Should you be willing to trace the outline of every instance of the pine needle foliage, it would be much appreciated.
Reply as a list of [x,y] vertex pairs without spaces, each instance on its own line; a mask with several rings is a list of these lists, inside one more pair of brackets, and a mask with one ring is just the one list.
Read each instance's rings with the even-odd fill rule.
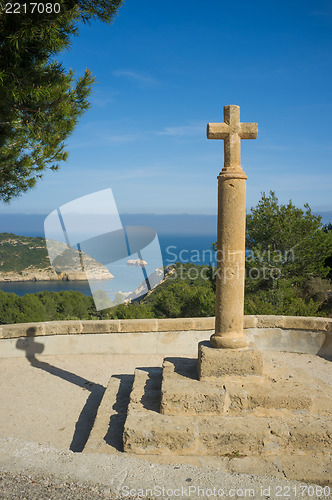
[[[41,14],[36,11],[17,14],[9,14],[5,12],[5,2],[0,2],[0,200],[7,202],[32,188],[47,169],[57,170],[60,163],[68,158],[65,141],[73,131],[80,116],[90,107],[89,96],[94,78],[89,70],[76,80],[73,70],[68,71],[54,58],[62,51],[69,49],[72,37],[78,35],[80,23],[90,23],[95,20],[110,23],[116,14],[123,0],[59,0],[47,3],[60,4],[60,13],[53,12]],[[22,4],[26,2],[16,2]]]

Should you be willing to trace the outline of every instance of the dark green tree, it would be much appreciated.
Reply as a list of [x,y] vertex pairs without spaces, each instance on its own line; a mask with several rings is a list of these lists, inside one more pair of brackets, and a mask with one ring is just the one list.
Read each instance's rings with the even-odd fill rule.
[[246,248],[248,252],[246,260],[248,286],[251,284],[260,288],[270,288],[271,284],[283,279],[289,280],[289,284],[300,285],[311,278],[324,278],[329,274],[329,269],[326,265],[326,258],[332,254],[332,231],[326,232],[321,221],[321,216],[313,214],[308,204],[302,209],[295,207],[290,200],[288,204],[279,204],[278,199],[272,190],[268,196],[263,193],[262,198],[247,217]]
[[215,294],[209,282],[201,284],[190,284],[187,282],[180,280],[172,282],[168,286],[157,288],[151,295],[150,303],[152,304],[155,317],[200,317],[213,316],[215,313]]
[[0,1],[0,199],[6,202],[33,187],[46,169],[57,170],[60,162],[66,160],[68,154],[65,148],[65,141],[74,129],[80,116],[89,106],[88,98],[94,78],[87,69],[83,76],[75,80],[73,71],[66,72],[62,65],[54,57],[61,51],[69,48],[71,37],[78,35],[79,24],[98,20],[108,23],[112,21],[123,0],[57,0],[52,2],[60,4],[60,12],[40,13],[29,8],[30,3],[14,2],[28,5],[27,13],[8,14],[4,11],[6,2]]
[[[313,214],[307,203],[302,210],[294,206],[291,201],[287,204],[281,204],[272,190],[267,197],[264,193],[256,206],[251,208],[251,212],[247,216],[246,253],[245,314],[252,314],[319,315],[331,315],[331,282],[327,278],[331,278],[332,233],[330,224],[324,227],[321,221],[321,216]],[[209,275],[212,284],[215,288],[215,276],[211,267]],[[216,250],[215,242],[212,247]]]

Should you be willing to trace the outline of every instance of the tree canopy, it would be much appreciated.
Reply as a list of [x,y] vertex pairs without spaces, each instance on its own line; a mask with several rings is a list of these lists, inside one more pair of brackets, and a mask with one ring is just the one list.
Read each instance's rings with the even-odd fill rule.
[[[313,214],[308,204],[302,209],[297,207],[290,201],[286,204],[280,204],[274,191],[270,191],[268,196],[264,193],[255,207],[247,214],[246,235],[246,269],[245,292],[245,314],[277,314],[310,316],[319,315],[331,315],[331,284],[332,250],[332,236],[331,225],[323,226],[320,215]],[[216,277],[211,267],[209,275],[214,289]],[[216,242],[212,246],[216,251]]]
[[65,146],[65,141],[75,128],[79,118],[89,106],[89,96],[94,78],[89,70],[76,80],[72,70],[67,72],[54,58],[59,52],[69,48],[71,37],[78,35],[79,23],[89,23],[95,19],[108,23],[112,21],[123,0],[58,0],[49,3],[60,5],[60,12],[39,13],[36,9],[16,14],[7,14],[3,4],[0,11],[0,199],[6,202],[33,187],[46,169],[57,170],[60,162],[66,160],[68,156]]
[[248,253],[246,260],[247,278],[258,279],[261,287],[264,279],[268,287],[273,279],[290,279],[293,284],[298,284],[313,278],[324,278],[329,274],[329,269],[326,265],[326,260],[332,253],[332,231],[326,231],[322,223],[320,215],[313,214],[308,204],[302,209],[295,207],[291,201],[287,204],[279,204],[278,199],[272,190],[268,196],[264,194],[256,207],[252,207],[250,212],[247,216],[246,246]]

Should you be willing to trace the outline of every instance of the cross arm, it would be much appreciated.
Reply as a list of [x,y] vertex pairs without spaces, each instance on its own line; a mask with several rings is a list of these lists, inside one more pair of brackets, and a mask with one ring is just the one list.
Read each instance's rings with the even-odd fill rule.
[[239,128],[239,132],[238,132],[241,139],[255,139],[257,138],[258,130],[258,124],[256,123],[240,123]]
[[226,139],[230,132],[229,127],[229,125],[225,123],[208,123],[207,128],[207,138],[210,139]]

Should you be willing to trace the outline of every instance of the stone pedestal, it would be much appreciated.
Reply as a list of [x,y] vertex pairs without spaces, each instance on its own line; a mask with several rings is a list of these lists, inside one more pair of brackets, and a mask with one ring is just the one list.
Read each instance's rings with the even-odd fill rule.
[[[224,460],[222,464],[229,467],[237,461],[237,472],[253,473],[253,465],[248,469],[246,464],[259,464],[259,474],[275,475],[270,465],[277,464],[277,474],[281,471],[284,477],[301,480],[309,479],[320,484],[331,477],[332,463],[330,452],[332,443],[332,392],[330,387],[312,379],[303,381],[303,371],[282,366],[267,358],[265,373],[257,375],[262,369],[261,361],[255,352],[215,349],[202,344],[201,349],[201,368],[207,369],[206,361],[223,359],[224,372],[219,378],[199,380],[197,373],[197,360],[186,358],[165,358],[162,370],[136,370],[123,436],[124,451],[147,457],[160,455],[176,463],[194,457]],[[286,464],[297,464],[301,462],[295,473]],[[218,373],[219,365],[211,369],[212,374]],[[232,357],[211,358],[212,354]],[[233,374],[238,362],[238,375]],[[308,463],[312,469],[308,477]]]
[[262,375],[263,371],[263,355],[261,351],[256,351],[249,349],[238,350],[222,349],[214,349],[209,342],[200,342],[198,346],[198,375],[200,380],[203,380],[216,377],[218,378],[231,375],[232,376]]

